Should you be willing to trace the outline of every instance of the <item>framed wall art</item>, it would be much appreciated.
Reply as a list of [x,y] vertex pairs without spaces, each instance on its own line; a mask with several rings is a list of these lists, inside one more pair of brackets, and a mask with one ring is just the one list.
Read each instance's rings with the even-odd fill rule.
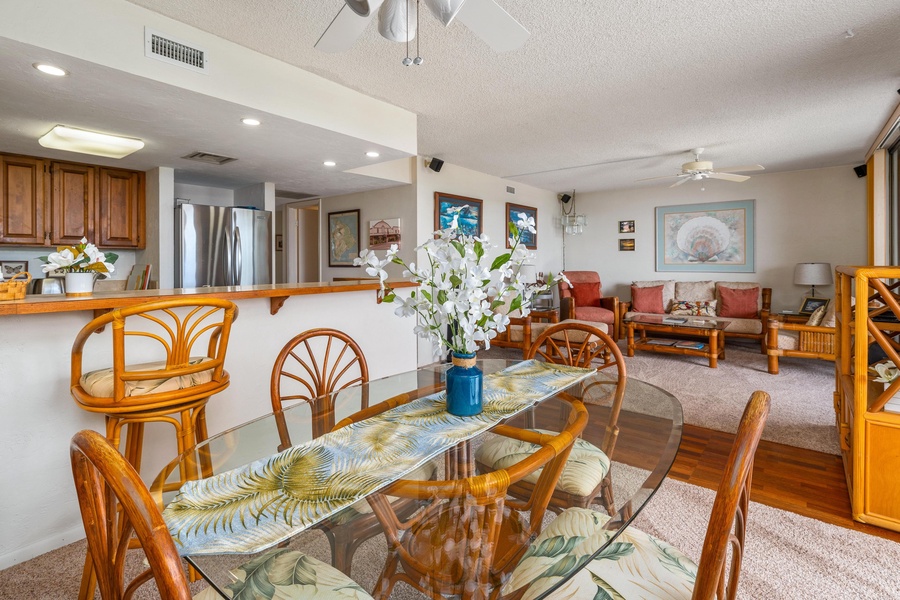
[[275,239],[276,251],[283,251],[284,249],[283,234],[276,234]]
[[619,251],[635,251],[635,239],[631,238],[622,239],[618,240]]
[[329,257],[329,267],[352,267],[354,258],[358,257],[360,249],[359,238],[359,229],[360,211],[356,209],[339,212],[328,213]]
[[635,220],[627,220],[625,221],[618,221],[618,233],[635,233]]
[[28,261],[0,261],[0,273],[3,279],[9,279],[17,274],[27,272],[28,266]]
[[[506,203],[506,223],[512,222],[514,223],[519,219],[518,214],[523,213],[528,217],[532,217],[537,225],[537,208],[510,203]],[[537,250],[537,233],[532,233],[526,230],[521,232],[521,242],[527,248],[533,250]],[[511,248],[509,240],[509,232],[505,231],[506,248]]]
[[438,192],[435,192],[435,230],[448,228],[451,223],[453,216],[449,211],[453,208],[466,206],[467,208],[459,212],[459,230],[465,235],[480,235],[482,231],[482,200]]
[[387,250],[394,244],[400,244],[401,238],[401,220],[397,218],[373,221],[369,221],[368,244],[368,248],[374,250]]
[[755,200],[744,200],[727,202],[656,207],[656,271],[731,272],[755,272],[754,223]]

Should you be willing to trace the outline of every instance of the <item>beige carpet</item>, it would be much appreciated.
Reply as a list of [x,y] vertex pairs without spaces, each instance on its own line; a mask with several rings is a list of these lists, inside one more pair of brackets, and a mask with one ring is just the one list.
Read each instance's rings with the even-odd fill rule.
[[[863,599],[881,600],[900,599],[897,570],[900,563],[900,544],[824,523],[752,502],[750,511],[746,550],[742,572],[739,598],[776,600]],[[707,521],[714,497],[714,491],[667,479],[660,490],[636,520],[637,527],[676,545],[695,560],[699,559]],[[26,598],[53,600],[73,599],[77,594],[85,543],[78,542],[0,572],[0,600],[20,600]],[[354,558],[354,578],[368,590],[373,585],[384,559],[384,541],[375,537],[361,547]],[[401,583],[392,597],[410,600],[424,598]],[[137,600],[158,598],[152,583],[143,587],[136,596]],[[322,540],[313,545],[313,554],[327,560],[328,543]],[[140,566],[140,552],[134,551],[132,568]],[[194,593],[206,585],[196,583]]]
[[[757,343],[729,343],[726,347],[726,360],[720,360],[716,369],[710,369],[706,358],[637,352],[635,357],[625,358],[629,376],[651,383],[670,392],[682,403],[685,423],[720,431],[735,432],[745,405],[753,391],[762,389],[772,396],[772,408],[763,436],[767,440],[832,454],[840,454],[833,405],[834,371],[833,363],[818,360],[780,359],[780,375],[768,375],[766,356],[761,354]],[[510,349],[496,348],[479,354],[499,358],[521,359],[521,352]],[[625,346],[623,341],[620,345],[624,353]]]

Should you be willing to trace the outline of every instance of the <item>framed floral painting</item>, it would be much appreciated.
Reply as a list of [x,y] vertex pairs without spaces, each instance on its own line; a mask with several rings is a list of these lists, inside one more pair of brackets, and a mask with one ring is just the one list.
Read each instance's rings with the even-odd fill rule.
[[[510,203],[506,203],[506,226],[510,222],[517,223],[519,213],[523,213],[528,217],[533,218],[535,223],[535,229],[537,226],[537,208]],[[521,230],[521,243],[527,248],[533,250],[537,250],[537,233],[532,233],[527,230]],[[506,239],[506,247],[511,248],[509,241],[509,234],[507,230],[504,236]]]
[[353,261],[360,253],[359,234],[360,211],[356,209],[339,212],[328,213],[329,255],[329,267],[353,267]]

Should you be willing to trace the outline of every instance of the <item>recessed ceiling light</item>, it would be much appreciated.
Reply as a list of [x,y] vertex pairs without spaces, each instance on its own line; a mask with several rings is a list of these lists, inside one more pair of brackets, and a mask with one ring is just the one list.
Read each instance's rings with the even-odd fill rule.
[[38,140],[40,144],[44,147],[113,158],[123,158],[144,147],[144,142],[139,139],[123,137],[58,125]]
[[261,124],[262,123],[258,120],[253,118],[245,118],[241,119],[241,121],[244,125],[253,126],[257,126]]
[[370,151],[366,153],[367,158],[368,157],[373,158],[379,157],[381,155],[377,152],[373,151]]
[[336,166],[336,162],[332,161],[328,160],[330,161],[325,161],[323,164],[328,167],[332,167]]
[[53,65],[41,63],[36,63],[32,66],[41,72],[49,75],[62,77],[68,74],[64,69],[57,67]]

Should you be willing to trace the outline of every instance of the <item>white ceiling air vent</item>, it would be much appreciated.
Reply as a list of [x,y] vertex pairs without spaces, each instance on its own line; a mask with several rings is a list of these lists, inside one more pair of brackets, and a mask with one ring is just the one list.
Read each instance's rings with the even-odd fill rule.
[[206,163],[206,164],[221,165],[238,160],[235,158],[199,151],[197,151],[180,158]]
[[202,49],[185,44],[161,33],[145,27],[145,56],[203,73],[208,73],[208,60],[206,51]]

